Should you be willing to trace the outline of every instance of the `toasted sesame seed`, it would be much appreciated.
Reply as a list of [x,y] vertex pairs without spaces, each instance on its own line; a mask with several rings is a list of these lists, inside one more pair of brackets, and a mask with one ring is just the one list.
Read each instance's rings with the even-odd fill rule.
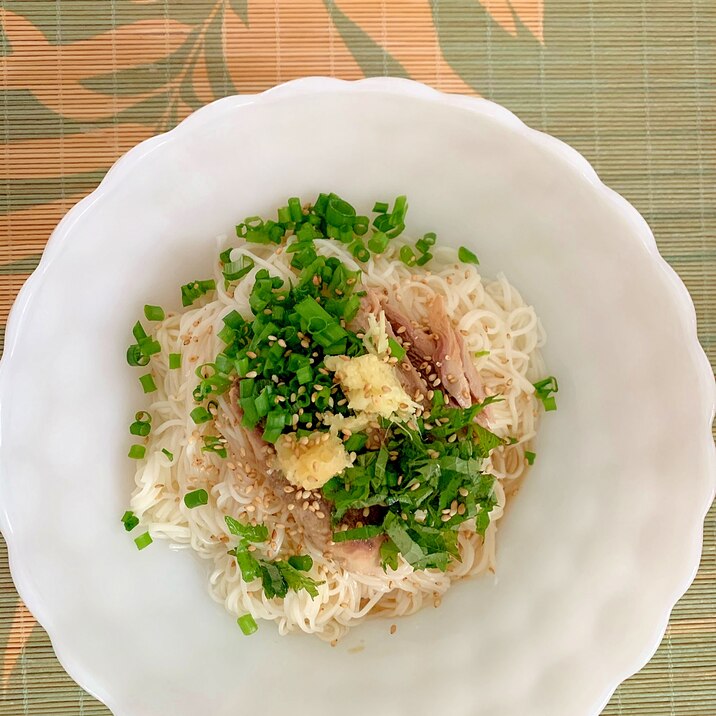
[[288,494],[293,493],[295,489],[293,486],[288,485],[283,488],[284,492]]
[[431,383],[433,387],[436,387],[440,385],[440,378],[436,379]]
[[252,359],[253,359],[257,358],[257,354],[255,352],[251,351],[247,351],[247,356]]
[[246,374],[246,378],[251,378],[249,379],[255,378],[258,376],[257,371],[250,371]]
[[450,514],[443,514],[441,517],[441,521],[446,522],[450,520],[451,518]]
[[469,495],[469,491],[464,487],[460,487],[462,488],[459,488],[458,492],[462,497],[466,497]]
[[466,505],[461,503],[458,507],[457,509],[457,513],[460,515],[464,515],[466,511]]
[[421,483],[419,482],[415,482],[411,485],[410,490],[410,491],[414,491],[418,489],[419,489]]
[[396,624],[392,624],[390,628],[390,633],[391,635],[396,633],[397,629],[397,625]]

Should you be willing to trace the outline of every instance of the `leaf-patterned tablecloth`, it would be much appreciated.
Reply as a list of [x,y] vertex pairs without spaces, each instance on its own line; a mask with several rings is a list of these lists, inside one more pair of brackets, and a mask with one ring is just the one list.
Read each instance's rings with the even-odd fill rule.
[[[701,339],[712,360],[716,357],[716,135],[714,128],[716,61],[716,2],[707,0],[1,0],[0,13],[0,323],[3,327],[16,292],[36,265],[48,235],[63,213],[96,186],[113,161],[134,144],[173,125],[199,106],[223,95],[261,91],[281,81],[315,73],[350,79],[385,74],[410,77],[448,91],[483,95],[509,107],[528,123],[570,142],[592,162],[605,181],[635,204],[653,228],[662,253],[683,278],[696,303]],[[712,509],[706,524],[703,563],[693,586],[676,607],[662,645],[648,666],[618,689],[605,715],[716,715],[716,515]],[[107,709],[86,694],[68,678],[53,655],[48,638],[22,604],[12,586],[4,543],[0,557],[0,714],[108,714]]]

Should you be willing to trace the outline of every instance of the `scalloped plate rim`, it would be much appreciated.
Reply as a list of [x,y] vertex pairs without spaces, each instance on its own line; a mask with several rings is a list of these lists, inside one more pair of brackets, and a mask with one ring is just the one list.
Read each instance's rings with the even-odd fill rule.
[[[694,527],[693,541],[699,546],[687,557],[690,567],[687,578],[672,587],[672,596],[659,623],[653,627],[652,638],[633,659],[633,666],[614,676],[605,687],[602,699],[594,705],[594,716],[600,713],[620,684],[643,667],[655,653],[666,631],[672,609],[692,583],[698,570],[703,547],[703,523],[716,493],[716,448],[713,444],[711,427],[716,411],[716,387],[708,358],[698,340],[695,307],[687,289],[675,271],[660,254],[653,233],[642,216],[626,199],[603,183],[587,159],[571,146],[548,134],[529,127],[507,108],[484,98],[445,93],[413,80],[390,77],[376,77],[352,81],[312,75],[283,83],[257,94],[235,95],[216,100],[195,111],[169,131],[144,140],[120,157],[110,168],[98,187],[69,210],[51,233],[38,266],[19,291],[8,316],[4,352],[0,365],[0,400],[5,377],[9,373],[15,345],[26,313],[32,304],[33,292],[70,236],[73,224],[106,196],[123,176],[140,168],[143,159],[169,142],[176,141],[189,128],[228,108],[319,92],[351,92],[360,91],[406,95],[482,114],[504,124],[545,148],[587,179],[594,189],[607,198],[612,207],[633,224],[635,233],[648,251],[654,268],[662,274],[662,282],[677,302],[681,319],[690,334],[690,356],[698,371],[703,399],[700,408],[706,437],[711,443],[709,458],[711,481],[703,505],[701,522]],[[55,635],[50,616],[40,605],[14,555],[12,520],[2,503],[0,507],[0,529],[7,543],[11,575],[21,599],[48,634],[58,660],[70,676],[83,688],[113,711],[121,706],[121,699],[108,693],[101,680],[64,649]],[[0,423],[0,456],[2,452],[2,427]],[[0,478],[0,496],[4,487]]]

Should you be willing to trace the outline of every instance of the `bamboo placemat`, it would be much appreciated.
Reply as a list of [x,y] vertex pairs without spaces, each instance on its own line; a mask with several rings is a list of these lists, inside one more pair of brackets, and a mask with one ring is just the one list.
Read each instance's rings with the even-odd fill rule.
[[[410,77],[449,91],[480,94],[504,104],[531,125],[565,139],[589,159],[606,182],[632,202],[651,224],[663,255],[681,275],[696,303],[701,339],[713,363],[716,355],[716,134],[714,125],[716,61],[716,2],[710,0],[182,0],[4,0],[0,2],[0,141],[4,142],[0,159],[0,337],[15,294],[36,264],[51,229],[72,205],[95,187],[114,160],[135,143],[170,127],[200,105],[227,94],[259,91],[285,80],[314,73],[349,78],[388,74]],[[706,524],[703,562],[696,581],[675,609],[664,641],[649,665],[619,688],[604,714],[625,716],[701,714],[716,715],[716,511],[712,510]],[[4,542],[0,554],[0,713],[8,716],[31,715],[108,714],[107,709],[79,689],[60,668],[44,633],[20,602],[10,579]]]

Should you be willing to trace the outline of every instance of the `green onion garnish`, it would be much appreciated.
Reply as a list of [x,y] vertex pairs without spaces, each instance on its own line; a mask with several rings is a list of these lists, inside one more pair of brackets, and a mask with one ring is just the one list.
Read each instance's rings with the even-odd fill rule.
[[128,453],[128,457],[135,459],[143,459],[145,455],[146,451],[146,446],[139,444],[133,444],[130,448]]
[[138,550],[142,550],[151,544],[153,540],[149,533],[150,532],[145,532],[134,540]]
[[174,457],[173,453],[172,453],[168,450],[166,448],[162,448],[162,453],[170,460],[168,461],[173,461]]
[[135,414],[135,421],[130,425],[129,430],[130,434],[142,437],[146,437],[151,431],[151,415],[145,411],[141,411]]
[[310,571],[313,565],[313,559],[308,555],[295,555],[288,558],[288,562],[291,566],[300,571]]
[[458,250],[458,258],[461,262],[471,264],[479,265],[479,261],[476,255],[471,251],[462,245]]
[[412,248],[407,245],[403,245],[400,250],[399,255],[401,261],[408,266],[413,266],[416,262],[416,257],[414,252]]
[[138,344],[134,344],[128,347],[126,357],[127,355],[127,361],[129,365],[134,367],[141,366],[146,366],[149,362],[149,356],[145,355]]
[[181,361],[182,357],[181,353],[170,353],[168,359],[169,369],[177,369],[181,367]]
[[388,236],[382,231],[376,231],[372,237],[368,241],[368,249],[374,253],[383,253],[387,248],[389,240]]
[[258,630],[258,626],[255,620],[251,614],[246,614],[241,616],[237,619],[237,623],[241,630],[244,635],[248,636],[253,634]]
[[201,424],[210,421],[212,417],[208,410],[201,406],[200,406],[193,409],[190,413],[191,418],[195,424]]
[[529,465],[533,465],[536,455],[536,453],[529,451],[524,451],[524,456],[526,460]]
[[196,281],[192,282],[181,287],[182,306],[186,307],[192,305],[196,300],[208,292],[216,289],[216,285],[214,279],[208,279],[210,280]]
[[478,358],[481,357],[485,356],[490,355],[490,351],[488,350],[484,350],[482,351],[478,351],[474,353],[474,357]]
[[133,512],[134,511],[126,511],[122,517],[121,520],[124,525],[125,530],[129,532],[133,530],[139,523],[139,520]]
[[139,379],[144,393],[150,393],[156,391],[157,387],[152,375],[151,374],[147,374],[140,377]]
[[161,307],[157,306],[149,305],[144,305],[144,313],[147,320],[152,321],[160,321],[164,320],[165,316],[165,312]]
[[206,505],[208,502],[208,492],[204,489],[198,489],[184,495],[184,502],[187,508],[193,509],[199,506]]
[[558,392],[558,384],[556,379],[554,376],[550,376],[534,384],[535,392],[536,396],[543,404],[545,411],[553,411],[557,409],[556,400],[552,394]]

